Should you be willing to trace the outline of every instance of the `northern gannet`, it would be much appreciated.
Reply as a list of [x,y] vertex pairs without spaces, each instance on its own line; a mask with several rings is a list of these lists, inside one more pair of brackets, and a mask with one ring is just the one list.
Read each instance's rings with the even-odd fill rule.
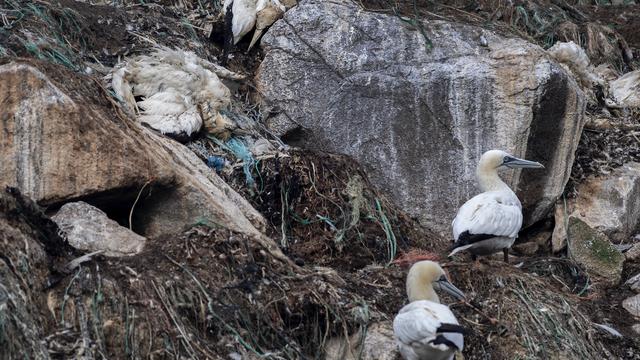
[[462,205],[452,223],[453,233],[455,242],[449,257],[460,251],[469,250],[475,260],[477,255],[489,255],[502,250],[504,254],[504,260],[508,263],[508,250],[513,244],[522,225],[523,218],[520,201],[514,192],[500,178],[497,171],[499,167],[516,168],[545,168],[541,163],[517,158],[501,150],[489,150],[482,155],[477,168],[477,176],[480,187],[484,192],[475,196]]
[[439,299],[435,290],[444,290],[459,299],[464,299],[464,294],[457,288],[449,282],[442,268],[435,262],[426,260],[415,263],[411,268],[407,277],[406,284],[407,293],[410,303],[400,310],[393,323],[394,335],[403,359],[408,360],[448,360],[453,359],[455,352],[463,349],[464,341],[463,336],[464,330],[448,307],[439,303]]

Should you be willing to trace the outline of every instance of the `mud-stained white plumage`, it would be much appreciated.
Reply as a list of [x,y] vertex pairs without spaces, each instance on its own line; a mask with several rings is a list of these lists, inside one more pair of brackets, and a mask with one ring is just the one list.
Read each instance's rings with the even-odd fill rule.
[[462,205],[452,223],[453,234],[455,242],[449,257],[460,251],[468,250],[474,255],[488,255],[501,250],[505,251],[505,262],[508,258],[507,249],[512,246],[522,225],[523,218],[521,204],[515,193],[498,176],[497,169],[502,166],[513,168],[539,168],[544,167],[539,163],[516,158],[501,150],[491,150],[483,154],[478,165],[477,174],[480,187],[484,192],[475,196]]
[[464,298],[464,294],[447,280],[443,270],[437,263],[430,261],[420,261],[412,266],[407,277],[407,292],[410,303],[400,310],[393,323],[394,335],[403,359],[408,360],[448,360],[453,359],[455,352],[463,349],[464,344],[463,331],[454,315],[448,307],[439,303],[439,299],[433,287],[449,292],[457,298]]
[[277,0],[258,0],[256,8],[256,19],[255,32],[248,48],[251,49],[260,37],[264,30],[271,25],[277,20],[282,17],[286,10],[285,6]]
[[579,81],[585,86],[590,87],[596,84],[604,85],[605,81],[599,76],[591,64],[588,56],[582,47],[572,41],[567,42],[557,42],[550,48],[547,51],[556,61],[568,67],[576,76]]
[[225,108],[230,102],[231,91],[222,83],[220,77],[236,80],[244,77],[198,57],[191,52],[158,47],[152,53],[132,58],[115,68],[111,75],[111,86],[115,94],[123,103],[126,109],[140,121],[165,134],[181,137],[188,137],[200,130],[204,122],[215,118],[219,110]]

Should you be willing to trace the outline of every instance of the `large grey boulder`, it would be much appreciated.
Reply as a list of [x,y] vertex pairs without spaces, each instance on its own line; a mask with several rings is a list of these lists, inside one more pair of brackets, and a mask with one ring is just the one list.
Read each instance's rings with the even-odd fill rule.
[[587,223],[576,217],[570,217],[568,221],[568,229],[569,235],[568,246],[568,250],[570,257],[583,266],[590,275],[597,278],[601,282],[607,284],[614,285],[620,283],[625,257],[611,243],[606,235],[599,231],[590,227]]
[[354,2],[306,0],[291,10],[267,32],[261,42],[266,54],[257,74],[257,83],[266,105],[271,106],[273,114],[269,120],[270,129],[293,144],[351,155],[365,167],[378,187],[389,193],[405,210],[444,233],[449,233],[450,222],[459,206],[478,191],[475,178],[476,163],[483,152],[493,148],[505,149],[519,156],[542,162],[547,169],[521,175],[519,171],[505,173],[507,182],[516,188],[524,204],[528,223],[538,220],[550,210],[567,182],[584,120],[585,99],[576,82],[539,47],[522,40],[506,38],[478,27],[442,21],[424,22],[424,32],[434,45],[428,48],[422,33],[395,16],[363,11]]
[[105,256],[123,256],[134,255],[143,250],[146,240],[145,238],[122,226],[112,219],[109,219],[105,213],[99,209],[81,201],[64,204],[60,209],[52,218],[58,225],[70,245],[78,249],[89,251],[102,251]]
[[606,234],[616,243],[627,240],[634,234],[640,221],[640,174],[640,163],[626,163],[606,176],[592,176],[579,185],[576,199],[569,205],[571,215],[580,218],[592,227]]

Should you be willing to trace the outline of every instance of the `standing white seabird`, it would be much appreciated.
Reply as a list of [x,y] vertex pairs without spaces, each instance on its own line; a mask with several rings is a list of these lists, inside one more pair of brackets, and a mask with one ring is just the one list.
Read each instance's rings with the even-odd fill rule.
[[449,282],[442,268],[436,263],[432,261],[419,261],[412,266],[407,277],[406,284],[407,293],[410,303],[400,310],[393,323],[394,335],[403,359],[408,360],[449,360],[453,359],[455,352],[463,349],[464,341],[463,336],[464,330],[448,307],[439,303],[439,299],[434,289],[443,290],[460,299],[464,299],[464,294]]
[[513,244],[521,228],[523,219],[520,201],[512,190],[499,178],[497,170],[503,166],[510,168],[545,168],[541,163],[520,159],[500,150],[489,150],[482,155],[477,168],[477,176],[480,187],[484,192],[467,201],[459,210],[452,224],[455,242],[449,257],[460,251],[469,250],[474,260],[479,255],[489,255],[502,250],[504,254],[504,261],[508,263],[508,250]]

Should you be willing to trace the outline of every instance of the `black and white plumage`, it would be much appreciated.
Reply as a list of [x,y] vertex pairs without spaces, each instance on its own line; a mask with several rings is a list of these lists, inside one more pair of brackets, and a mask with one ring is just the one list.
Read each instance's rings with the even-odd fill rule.
[[464,346],[463,329],[449,308],[445,305],[440,304],[434,288],[441,289],[448,292],[457,298],[464,299],[464,294],[449,282],[441,267],[437,263],[430,261],[420,261],[413,265],[407,277],[407,292],[410,303],[400,310],[393,323],[394,335],[403,359],[408,360],[449,360],[453,358],[456,351],[461,351]]
[[508,249],[513,245],[522,225],[523,220],[521,203],[514,192],[499,177],[497,171],[502,166],[513,168],[544,168],[540,163],[516,158],[501,150],[490,150],[483,154],[478,165],[477,174],[480,187],[484,192],[475,196],[462,205],[452,223],[454,242],[450,256],[467,249],[474,258],[478,255],[489,255],[502,250],[504,254],[505,261],[508,261]]
[[[231,29],[233,37],[233,44],[235,45],[248,33],[255,27],[255,32],[248,49],[251,49],[264,30],[271,25],[282,16],[289,7],[277,0],[225,0],[222,9],[223,14],[227,14],[230,9],[231,13]],[[292,5],[295,5],[295,0]],[[290,1],[284,3],[291,3]]]

